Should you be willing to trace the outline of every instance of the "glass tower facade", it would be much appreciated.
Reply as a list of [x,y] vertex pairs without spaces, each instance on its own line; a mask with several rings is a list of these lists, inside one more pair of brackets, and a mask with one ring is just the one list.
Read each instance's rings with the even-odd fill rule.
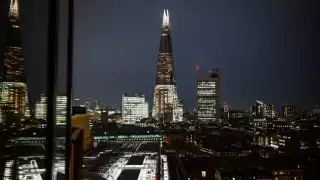
[[0,106],[0,122],[4,122],[5,116],[8,113],[12,113],[18,116],[23,119],[25,115],[28,110],[28,103],[27,92],[26,79],[24,71],[24,62],[20,31],[19,15],[18,6],[18,1],[14,0],[11,0],[10,7],[8,22],[7,40],[6,41],[4,60],[4,68],[1,75],[1,80],[0,91],[1,95]]
[[169,13],[167,9],[164,10],[161,36],[160,45],[159,49],[158,58],[156,78],[156,84],[154,92],[154,101],[152,114],[155,119],[162,122],[180,121],[182,114],[180,113],[179,102],[177,94],[176,85],[174,75],[174,66],[172,54],[171,32],[169,18]]
[[46,120],[47,116],[47,97],[42,94],[41,97],[40,101],[35,104],[35,118],[39,119],[43,119]]

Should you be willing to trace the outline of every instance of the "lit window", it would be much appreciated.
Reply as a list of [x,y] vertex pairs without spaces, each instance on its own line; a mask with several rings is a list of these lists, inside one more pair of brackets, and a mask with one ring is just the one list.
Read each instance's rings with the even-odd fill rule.
[[201,175],[202,177],[206,177],[206,171],[201,171]]

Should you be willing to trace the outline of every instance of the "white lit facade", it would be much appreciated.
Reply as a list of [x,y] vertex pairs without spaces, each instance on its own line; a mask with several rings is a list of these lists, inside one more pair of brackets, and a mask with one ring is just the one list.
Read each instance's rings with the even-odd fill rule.
[[160,45],[158,55],[157,69],[156,76],[156,83],[154,91],[154,97],[153,104],[152,117],[161,123],[178,122],[182,120],[181,107],[179,103],[177,92],[176,83],[174,76],[174,65],[172,53],[171,32],[169,16],[169,12],[168,9],[165,9],[163,15],[162,29],[161,34]]
[[131,96],[124,94],[122,97],[122,122],[125,124],[134,124],[135,122],[139,122],[141,119],[150,117],[149,116],[149,105],[143,95],[135,95]]
[[[66,118],[67,96],[57,96],[56,99],[56,120],[57,124],[65,124]],[[46,121],[47,111],[47,97],[43,95],[41,95],[41,97],[40,102],[36,103],[35,108],[35,117],[38,119],[45,119]]]
[[42,93],[40,101],[35,104],[35,115],[36,119],[44,119],[44,120],[46,119],[47,111],[47,97],[45,97]]
[[220,104],[220,82],[219,73],[218,71],[216,72],[212,72],[210,76],[202,78],[198,78],[197,81],[197,114],[198,120],[203,121],[213,121],[219,118]]
[[67,101],[67,97],[65,96],[57,96],[56,101],[56,120],[57,124],[65,124],[66,122],[66,115]]
[[17,82],[1,82],[0,85],[0,123],[3,123],[5,120],[5,113],[11,112],[14,114],[21,116],[22,120],[24,120],[24,116],[29,115],[27,114],[28,106],[27,88],[25,83]]
[[183,104],[180,103],[177,95],[176,86],[174,85],[156,85],[155,89],[154,100],[154,105],[152,111],[152,115],[155,119],[159,121],[161,119],[165,122],[177,122],[182,121],[183,117]]
[[173,117],[174,122],[179,122],[183,121],[183,116],[184,108],[183,101],[182,103],[181,101],[177,103],[176,107],[173,112],[174,112],[174,119]]

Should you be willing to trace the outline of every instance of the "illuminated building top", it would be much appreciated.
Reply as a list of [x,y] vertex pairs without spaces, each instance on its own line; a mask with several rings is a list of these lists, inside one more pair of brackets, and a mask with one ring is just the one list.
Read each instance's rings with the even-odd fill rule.
[[165,9],[163,15],[163,19],[162,28],[167,29],[171,28],[170,27],[169,17],[169,13],[168,9]]
[[18,0],[11,0],[10,5],[10,7],[9,16],[13,16],[17,18],[18,18],[19,14],[18,10],[19,12],[18,5]]
[[173,85],[175,84],[174,73],[173,63],[172,54],[172,48],[170,28],[169,17],[169,13],[167,9],[164,10],[162,28],[158,58],[157,71],[156,84],[159,85]]
[[182,104],[179,104],[174,74],[174,66],[172,54],[171,28],[170,25],[169,13],[168,9],[165,9],[163,15],[161,33],[160,43],[159,47],[156,77],[156,84],[154,94],[154,101],[152,115],[155,119],[161,122],[180,121],[182,120],[183,108]]
[[4,82],[21,82],[26,83],[24,69],[24,62],[22,44],[21,40],[20,25],[18,17],[18,1],[16,0],[11,0],[10,7],[8,23],[7,30],[6,42],[3,73],[1,76],[1,81]]

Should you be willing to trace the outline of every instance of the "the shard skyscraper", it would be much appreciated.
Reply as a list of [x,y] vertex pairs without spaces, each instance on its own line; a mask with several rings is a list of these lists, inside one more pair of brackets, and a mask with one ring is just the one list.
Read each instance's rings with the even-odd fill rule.
[[161,36],[160,45],[158,55],[157,69],[156,76],[156,83],[154,93],[154,99],[153,110],[152,114],[154,118],[162,123],[167,122],[174,122],[181,121],[182,119],[183,108],[181,106],[178,99],[174,74],[174,65],[172,55],[171,29],[170,26],[168,8],[164,10],[163,18]]
[[27,106],[28,99],[27,98],[27,94],[26,77],[24,71],[24,62],[20,30],[19,15],[18,0],[11,0],[9,14],[5,49],[4,62],[4,67],[1,74],[0,79],[0,115],[0,122],[3,122],[6,117],[5,115],[9,113],[17,115],[17,117],[23,118],[25,116],[28,109]]

